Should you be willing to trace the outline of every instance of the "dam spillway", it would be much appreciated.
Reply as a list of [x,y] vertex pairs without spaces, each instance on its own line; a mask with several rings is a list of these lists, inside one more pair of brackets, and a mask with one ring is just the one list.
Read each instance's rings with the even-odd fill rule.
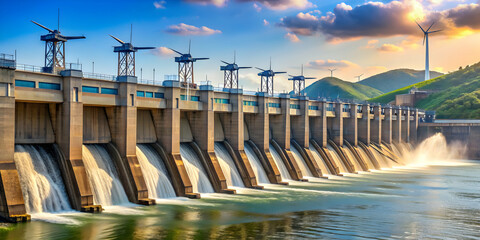
[[[164,81],[162,85],[142,84],[134,77],[112,81],[84,75],[82,71],[67,69],[59,75],[0,68],[0,84],[11,87],[0,98],[4,120],[0,121],[0,129],[4,137],[0,149],[4,154],[3,176],[9,176],[4,183],[11,187],[4,194],[6,199],[15,199],[15,204],[4,203],[4,217],[26,214],[24,191],[14,157],[15,145],[55,144],[61,156],[54,159],[63,181],[63,196],[67,196],[71,209],[82,211],[130,202],[148,205],[155,203],[152,199],[178,197],[199,197],[198,193],[235,193],[227,187],[261,188],[261,184],[285,184],[282,180],[305,180],[304,177],[319,177],[360,171],[364,168],[356,155],[360,155],[368,169],[376,169],[374,156],[383,167],[395,166],[373,148],[371,144],[397,144],[389,151],[403,153],[399,146],[406,141],[416,142],[415,137],[403,138],[401,134],[415,136],[419,119],[424,114],[421,110],[394,106],[364,105],[361,112],[350,103],[294,98],[287,94],[274,95],[244,93],[242,89],[216,89],[209,85],[186,89],[179,81]],[[390,126],[400,121],[410,121],[409,125]],[[343,138],[358,151],[354,152],[343,143]],[[370,121],[371,125],[361,125],[360,121]],[[361,145],[368,147],[368,153]]]

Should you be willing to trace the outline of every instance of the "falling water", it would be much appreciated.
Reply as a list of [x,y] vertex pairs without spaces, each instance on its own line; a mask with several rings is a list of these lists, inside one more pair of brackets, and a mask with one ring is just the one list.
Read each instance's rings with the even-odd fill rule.
[[313,177],[313,176],[305,161],[300,153],[297,148],[293,145],[291,145],[291,151],[293,155],[295,160],[301,171],[303,176]]
[[[388,166],[390,167],[397,166],[402,166],[401,161],[394,156],[392,156],[394,152],[390,150],[390,148],[384,144],[379,145],[381,146],[382,151],[385,155],[385,160]],[[388,156],[390,157],[387,157]]]
[[270,144],[269,147],[272,157],[277,166],[277,167],[280,172],[282,179],[286,180],[290,180],[291,178],[291,177],[284,163],[283,162],[281,157],[272,144]]
[[460,159],[465,159],[466,146],[459,144],[451,143],[453,144],[448,144],[445,138],[442,133],[438,133],[425,140],[421,143],[412,151],[408,151],[410,147],[409,146],[401,145],[404,149],[405,155],[404,153],[403,157],[408,164],[420,165],[443,164],[450,164],[454,163]]
[[269,181],[266,173],[260,161],[252,148],[248,143],[249,142],[245,142],[244,146],[245,152],[249,161],[254,172],[256,177],[257,183],[269,183]]
[[193,149],[188,145],[190,143],[181,143],[180,150],[182,159],[186,170],[190,180],[192,184],[193,192],[200,193],[213,193],[214,191],[213,186],[212,186],[205,170],[202,165],[201,161]]
[[379,164],[381,168],[387,168],[391,167],[387,164],[387,159],[380,153],[375,149],[372,147],[370,147],[370,150],[375,158]]
[[228,151],[222,142],[215,142],[214,148],[218,161],[219,159],[220,166],[225,177],[227,182],[227,185],[230,186],[244,187],[244,184],[239,173],[234,161],[230,155]]
[[128,203],[128,199],[124,189],[119,179],[117,171],[112,160],[104,146],[93,144],[83,145],[83,161],[85,165],[87,176],[91,183],[93,194],[95,204],[99,204],[103,206],[108,206]]
[[357,159],[348,146],[344,145],[343,147],[344,153],[345,151],[346,156],[353,165],[354,165],[355,171],[363,171],[363,169]]
[[329,170],[325,162],[319,153],[316,149],[316,148],[311,145],[310,146],[310,151],[311,151],[314,158],[322,172],[322,174],[332,174]]
[[357,148],[358,150],[358,152],[361,156],[367,165],[369,167],[367,168],[371,170],[375,169],[375,168],[374,164],[373,164],[371,159],[370,159],[365,151],[362,147]]
[[42,146],[24,145],[16,145],[15,148],[14,160],[18,171],[19,176],[27,213],[57,212],[71,210],[68,197],[66,193],[64,184],[55,158],[45,150]]
[[332,158],[336,164],[339,168],[340,173],[348,173],[348,172],[343,162],[338,154],[333,148],[330,144],[328,142],[327,149],[332,157]]
[[149,198],[155,198],[153,199],[164,198],[172,198],[176,197],[174,189],[170,180],[170,177],[167,171],[166,167],[158,153],[157,153],[153,147],[147,144],[138,144],[136,150],[137,157],[148,189]]

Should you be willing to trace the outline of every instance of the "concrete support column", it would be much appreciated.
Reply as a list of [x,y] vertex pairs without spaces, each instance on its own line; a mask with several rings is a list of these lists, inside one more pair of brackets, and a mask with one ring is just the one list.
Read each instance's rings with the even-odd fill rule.
[[393,129],[393,111],[391,107],[384,107],[383,112],[384,110],[384,119],[381,121],[382,123],[381,131],[382,133],[381,137],[382,141],[387,142],[385,143],[391,144],[393,139],[392,131]]
[[289,173],[293,180],[299,180],[303,178],[301,171],[299,167],[290,150],[291,133],[290,116],[290,96],[286,94],[281,94],[280,100],[281,114],[275,115],[270,115],[270,125],[273,126],[269,129],[272,133],[272,137],[278,144],[283,153],[284,154],[280,154],[282,158],[284,157],[283,161],[289,172]]
[[214,146],[215,142],[214,135],[214,110],[213,112],[214,96],[213,87],[209,85],[200,86],[200,100],[202,104],[202,111],[188,112],[187,114],[191,127],[193,136],[201,151],[204,163],[205,170],[207,171],[211,182],[216,192],[229,192],[226,180],[214,151]]
[[116,106],[111,108],[107,108],[107,115],[111,129],[112,141],[118,151],[119,157],[117,160],[117,168],[123,185],[128,197],[131,202],[147,205],[155,204],[154,200],[148,199],[148,190],[136,155],[137,125],[136,91],[137,91],[136,77],[118,77],[119,82],[118,95],[120,99],[120,106]]
[[358,132],[359,128],[358,123],[358,113],[357,108],[358,104],[350,104],[350,110],[349,108],[350,117],[344,119],[344,137],[351,145],[356,147],[358,143]]
[[250,140],[254,143],[261,153],[261,158],[262,164],[271,183],[275,183],[277,184],[282,182],[282,178],[278,169],[269,150],[269,124],[268,101],[268,97],[264,96],[263,93],[259,93],[257,98],[258,106],[258,114],[249,114],[245,116],[245,120],[249,129]]
[[407,106],[407,108],[402,110],[402,122],[401,137],[402,141],[406,142],[410,142],[410,110]]
[[418,129],[419,120],[418,117],[418,109],[412,109],[410,113],[413,119],[411,120],[410,121],[410,137],[409,139],[411,143],[417,143]]
[[330,128],[331,138],[337,146],[343,146],[343,116],[342,107],[343,103],[337,102],[334,104],[335,108],[335,117],[332,119],[331,126],[327,126]]
[[396,118],[396,119],[392,121],[392,141],[397,142],[401,142],[402,138],[402,111],[399,107],[395,107],[393,110],[394,113],[393,114]]
[[382,111],[381,106],[377,105],[373,107],[374,114],[373,112],[373,116],[374,115],[373,119],[370,123],[370,135],[371,141],[375,142],[373,143],[381,144],[382,140]]
[[310,123],[310,129],[312,136],[310,137],[316,141],[320,147],[327,147],[328,136],[327,133],[327,124],[326,107],[326,103],[324,102],[320,102],[319,105],[319,110],[321,113],[321,115],[317,117],[312,117]]
[[370,109],[370,105],[369,104],[365,104],[361,106],[362,117],[358,120],[358,135],[359,141],[360,141],[368,145],[370,143],[371,135],[371,121],[370,117],[371,117]]
[[15,142],[15,106],[14,83],[15,69],[0,68],[0,154],[0,217],[11,222],[29,221],[31,216],[27,215],[18,174],[14,160]]
[[199,195],[193,193],[193,190],[191,182],[185,168],[180,152],[180,108],[179,110],[180,93],[179,82],[171,81],[166,83],[164,95],[166,102],[166,109],[162,110],[152,110],[152,114],[156,130],[156,134],[158,143],[165,151],[164,161],[171,178],[172,184],[175,190],[177,196],[192,197],[198,197]]
[[310,137],[309,131],[310,127],[309,108],[309,101],[307,97],[300,97],[298,104],[300,105],[300,116],[291,116],[291,133],[292,137],[298,144],[300,149],[298,149],[301,153],[309,169],[314,177],[322,177],[322,172],[312,154],[310,151],[309,146]]
[[61,169],[67,191],[73,208],[77,210],[92,212],[101,211],[101,206],[93,206],[93,197],[90,182],[87,176],[82,157],[83,137],[83,114],[82,91],[82,73],[75,71],[63,71],[63,93],[64,103],[57,105],[56,130],[56,141],[65,158],[59,160],[59,165]]
[[224,129],[225,138],[232,148],[233,152],[232,158],[233,158],[235,162],[244,183],[246,187],[253,187],[258,188],[256,178],[253,170],[244,150],[244,125],[243,102],[243,96],[241,90],[235,89],[231,89],[230,98],[230,103],[232,107],[232,112],[228,114],[222,114],[221,116]]

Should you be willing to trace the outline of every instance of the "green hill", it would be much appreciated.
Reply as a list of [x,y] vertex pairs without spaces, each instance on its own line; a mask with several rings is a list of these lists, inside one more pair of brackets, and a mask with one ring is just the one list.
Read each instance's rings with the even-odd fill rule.
[[[397,89],[417,83],[422,82],[425,77],[425,71],[421,71],[410,69],[397,69],[375,75],[365,79],[359,82],[358,83],[375,88],[383,92],[388,92],[393,91]],[[431,78],[435,78],[444,74],[432,71],[430,73]]]
[[480,119],[480,62],[476,64],[446,75],[405,87],[368,100],[374,102],[387,103],[395,100],[395,95],[407,93],[412,87],[416,87],[421,90],[428,90],[436,92],[417,103],[416,107],[428,110],[437,110],[437,118],[465,118],[470,119],[475,118]]
[[335,98],[340,97],[338,98],[349,99],[365,100],[382,94],[382,92],[374,88],[356,83],[349,82],[333,77],[327,77],[313,83],[304,89],[308,97],[312,99],[317,99],[318,97]]

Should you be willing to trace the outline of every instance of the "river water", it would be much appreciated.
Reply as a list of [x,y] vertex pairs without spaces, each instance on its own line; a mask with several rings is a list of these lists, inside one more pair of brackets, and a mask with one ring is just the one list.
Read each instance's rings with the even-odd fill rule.
[[330,180],[309,178],[310,182],[290,182],[289,186],[272,185],[266,184],[264,190],[253,190],[240,188],[237,195],[215,194],[203,194],[201,200],[192,200],[180,198],[159,201],[158,205],[146,207],[136,206],[109,208],[102,214],[73,213],[55,214],[47,218],[23,224],[4,224],[0,229],[0,239],[101,239],[105,238],[122,239],[152,239],[163,238],[178,239],[209,238],[226,239],[259,238],[282,239],[322,238],[335,239],[368,238],[443,238],[480,238],[480,179],[478,175],[480,168],[480,163],[472,161],[457,161],[426,166],[420,165],[347,175],[342,177],[330,176]]

